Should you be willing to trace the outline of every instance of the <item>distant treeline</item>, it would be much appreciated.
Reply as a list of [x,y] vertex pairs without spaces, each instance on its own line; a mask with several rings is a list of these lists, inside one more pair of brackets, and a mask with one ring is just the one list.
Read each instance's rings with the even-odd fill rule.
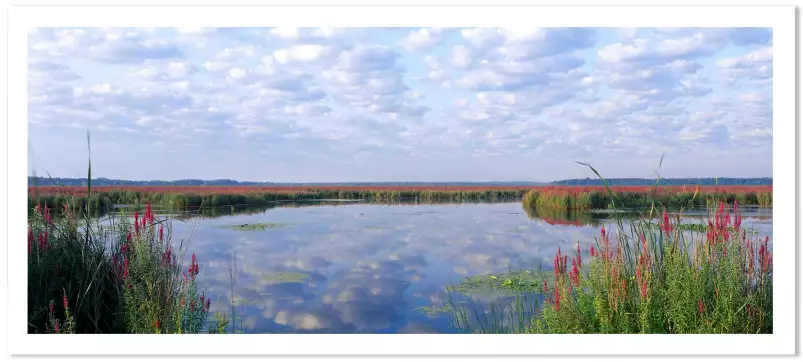
[[[226,179],[210,180],[188,179],[170,181],[154,180],[145,180],[139,181],[98,178],[92,180],[92,187],[111,186],[314,186],[439,186],[539,186],[549,184],[544,182],[510,181],[468,182],[351,182],[329,183],[288,183],[266,182],[240,181]],[[87,186],[87,178],[62,178],[32,177],[28,176],[28,186]]]
[[[515,181],[465,182],[353,182],[331,183],[287,183],[240,181],[226,179],[210,180],[188,179],[170,181],[152,180],[135,181],[98,178],[92,180],[92,186],[251,186],[531,186],[554,185],[579,186],[596,186],[603,185],[602,180],[595,178],[561,180],[549,183],[541,182]],[[772,185],[772,178],[676,178],[660,179],[660,185],[669,186],[698,185]],[[87,178],[64,178],[28,177],[28,186],[87,186]],[[656,181],[652,179],[630,178],[615,178],[606,180],[610,185],[631,186],[645,186],[654,185]]]
[[[753,185],[757,186],[772,185],[772,178],[674,178],[668,178],[658,180],[660,185],[667,186],[697,185],[706,186],[721,185],[725,186],[738,185],[742,185],[746,186]],[[628,186],[650,186],[656,184],[656,180],[652,179],[630,178],[614,178],[612,179],[606,179],[609,185]],[[554,185],[577,186],[599,186],[604,185],[603,181],[597,178],[588,178],[584,179],[575,179],[555,181],[550,184]]]

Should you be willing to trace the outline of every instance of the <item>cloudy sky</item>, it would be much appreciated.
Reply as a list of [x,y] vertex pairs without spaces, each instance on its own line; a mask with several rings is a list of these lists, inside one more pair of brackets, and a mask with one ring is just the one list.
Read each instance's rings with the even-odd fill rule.
[[86,131],[91,131],[93,176],[129,179],[223,178],[285,182],[373,181],[472,181],[513,180],[544,181],[594,175],[573,161],[588,161],[609,177],[652,177],[664,152],[663,177],[760,177],[772,175],[772,29],[746,28],[601,29],[585,28],[498,29],[488,28],[297,28],[138,28],[38,29],[28,32],[28,85],[29,159],[31,172],[62,177],[86,177]]

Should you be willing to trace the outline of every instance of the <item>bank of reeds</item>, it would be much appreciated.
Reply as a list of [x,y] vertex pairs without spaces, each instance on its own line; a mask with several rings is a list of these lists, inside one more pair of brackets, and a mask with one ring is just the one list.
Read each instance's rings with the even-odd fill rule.
[[472,202],[513,200],[520,199],[526,191],[525,189],[505,190],[461,191],[419,190],[404,191],[388,190],[347,190],[327,189],[298,192],[215,193],[210,194],[174,192],[145,192],[126,190],[120,190],[97,192],[89,196],[78,196],[70,194],[71,188],[62,188],[46,193],[29,193],[28,203],[30,208],[36,205],[46,205],[52,208],[66,204],[75,209],[90,209],[97,213],[110,212],[116,204],[132,205],[136,206],[148,203],[173,210],[195,209],[201,206],[210,207],[247,205],[252,206],[269,205],[278,202],[337,199],[346,200],[362,200],[372,202],[418,201],[423,202]]
[[768,207],[772,206],[772,191],[758,191],[740,192],[728,191],[728,187],[718,191],[707,192],[646,190],[640,192],[626,191],[609,193],[605,190],[585,190],[566,187],[560,188],[537,190],[529,190],[522,198],[523,205],[527,208],[543,208],[579,210],[622,208],[649,208],[655,205],[676,209],[691,208],[713,207],[720,203],[732,204],[737,203],[741,205]]

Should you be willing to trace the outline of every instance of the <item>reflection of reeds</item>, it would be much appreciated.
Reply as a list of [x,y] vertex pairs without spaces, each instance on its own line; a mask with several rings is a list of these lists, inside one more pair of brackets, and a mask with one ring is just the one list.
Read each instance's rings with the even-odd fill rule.
[[535,219],[542,220],[550,225],[561,226],[584,226],[598,224],[592,218],[592,214],[589,212],[580,210],[560,209],[541,207],[524,207],[524,210],[531,219]]

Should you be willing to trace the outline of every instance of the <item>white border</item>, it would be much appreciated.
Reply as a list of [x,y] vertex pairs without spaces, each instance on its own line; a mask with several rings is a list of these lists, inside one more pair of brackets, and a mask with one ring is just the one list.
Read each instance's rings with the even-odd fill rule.
[[[25,330],[26,286],[24,258],[9,258],[9,305],[9,332],[9,349],[12,354],[49,354],[248,355],[264,354],[441,355],[617,354],[622,355],[672,354],[697,355],[720,354],[795,354],[795,250],[793,202],[794,198],[794,138],[795,134],[794,89],[795,9],[791,7],[748,7],[672,6],[638,7],[611,6],[557,7],[345,7],[143,7],[74,7],[16,7],[9,10],[9,133],[9,153],[16,156],[9,160],[9,206],[9,210],[21,210],[26,202],[27,146],[27,109],[26,58],[26,28],[38,26],[339,26],[356,27],[399,26],[484,27],[534,23],[544,26],[654,27],[659,26],[758,26],[774,28],[773,126],[774,154],[774,192],[784,196],[774,198],[774,235],[782,241],[775,243],[774,334],[754,336],[734,335],[589,335],[567,336],[523,335],[258,335],[192,335],[176,336],[136,335],[76,336],[28,335]],[[8,255],[25,255],[25,233],[25,212],[9,213]]]

